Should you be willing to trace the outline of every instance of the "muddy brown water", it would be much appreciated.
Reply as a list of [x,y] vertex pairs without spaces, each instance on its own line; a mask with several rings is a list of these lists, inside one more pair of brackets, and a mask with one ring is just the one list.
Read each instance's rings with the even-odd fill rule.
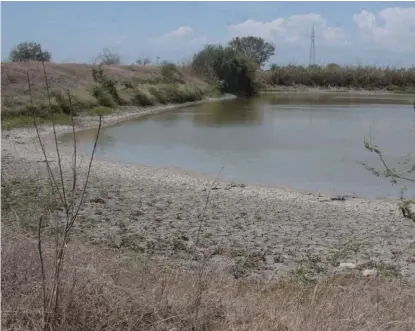
[[[415,184],[401,182],[393,186],[388,179],[377,178],[359,163],[367,163],[379,170],[383,170],[379,159],[364,148],[364,139],[367,138],[380,147],[388,164],[400,170],[410,168],[405,163],[409,152],[410,164],[414,164],[415,138],[413,131],[415,123],[415,111],[404,97],[354,96],[328,93],[319,95],[307,94],[266,94],[253,98],[211,102],[146,116],[102,129],[96,156],[113,161],[159,166],[169,166],[214,175],[223,167],[221,178],[251,184],[277,186],[332,195],[350,194],[365,197],[398,197],[402,187],[406,185],[408,196],[415,197]],[[89,130],[78,134],[79,148],[84,151],[90,151],[95,131]],[[408,176],[415,179],[415,172]]]

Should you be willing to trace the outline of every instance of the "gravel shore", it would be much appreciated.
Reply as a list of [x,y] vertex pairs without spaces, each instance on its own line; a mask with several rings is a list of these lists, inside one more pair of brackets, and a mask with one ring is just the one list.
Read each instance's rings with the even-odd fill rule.
[[[95,244],[120,248],[138,252],[148,252],[169,260],[184,261],[194,256],[194,245],[199,227],[202,222],[198,252],[207,257],[211,262],[228,270],[230,275],[238,277],[254,273],[264,273],[269,276],[280,276],[296,269],[300,264],[306,266],[309,273],[329,273],[338,271],[340,263],[348,262],[356,264],[357,269],[380,268],[394,270],[411,279],[415,279],[415,225],[400,215],[396,201],[384,199],[365,199],[348,197],[344,200],[334,200],[329,197],[277,188],[251,186],[219,180],[213,185],[205,213],[206,196],[214,178],[176,169],[151,167],[116,163],[95,159],[93,164],[90,183],[85,204],[81,210],[76,235]],[[4,178],[18,178],[22,180],[45,178],[45,167],[34,129],[14,129],[2,132],[2,171]],[[140,111],[133,109],[105,118],[104,125],[110,125],[152,112],[165,111],[175,107],[161,107]],[[41,127],[41,134],[56,171],[57,167],[51,127]],[[61,157],[64,171],[70,178],[72,155],[72,146],[66,145],[61,147]],[[96,119],[86,118],[76,125],[80,130],[96,125]],[[80,173],[85,174],[87,162],[85,157],[79,157]],[[72,131],[71,127],[57,127],[58,135]]]

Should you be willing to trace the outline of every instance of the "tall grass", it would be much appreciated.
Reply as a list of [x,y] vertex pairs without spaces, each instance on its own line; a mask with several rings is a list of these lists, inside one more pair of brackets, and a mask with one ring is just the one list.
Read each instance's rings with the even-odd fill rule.
[[[157,331],[192,330],[227,331],[232,330],[253,331],[354,330],[386,330],[407,331],[414,330],[415,293],[412,287],[396,279],[390,280],[363,279],[358,276],[334,276],[315,284],[305,285],[294,278],[268,281],[264,280],[232,279],[225,272],[208,267],[201,276],[196,270],[169,267],[148,256],[122,257],[117,252],[83,245],[75,240],[68,245],[66,265],[62,277],[62,291],[60,297],[60,318],[57,326],[60,331],[77,330],[104,331],[151,330]],[[38,330],[42,329],[41,308],[41,288],[40,267],[36,253],[36,241],[7,230],[3,233],[2,286],[2,330]],[[46,266],[53,263],[53,249],[46,249],[44,256]],[[204,290],[200,297],[200,287]]]
[[271,69],[262,73],[262,77],[268,85],[278,85],[289,86],[298,84],[307,86],[328,87],[361,88],[366,89],[377,89],[400,90],[405,91],[410,90],[415,91],[415,67],[398,69],[389,67],[383,68],[371,66],[340,66],[336,64],[332,64],[325,66],[299,66],[291,65],[283,66],[273,65]]

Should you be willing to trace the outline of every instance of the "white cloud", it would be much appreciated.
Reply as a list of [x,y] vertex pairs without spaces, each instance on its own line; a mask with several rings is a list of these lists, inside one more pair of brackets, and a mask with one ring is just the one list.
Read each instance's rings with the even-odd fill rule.
[[164,49],[175,52],[175,51],[192,49],[193,50],[199,48],[208,42],[208,37],[201,35],[197,35],[192,27],[186,26],[181,26],[177,29],[166,33],[162,36],[156,38],[151,41],[155,47]]
[[343,45],[347,43],[345,35],[342,28],[338,27],[329,26],[327,22],[321,15],[310,13],[311,14],[294,15],[284,18],[278,18],[270,22],[266,22],[250,20],[237,24],[225,26],[231,37],[252,35],[260,37],[276,43],[303,44],[307,46],[310,39],[311,28],[314,24],[316,37],[316,43],[328,45]]
[[364,10],[359,14],[353,15],[353,20],[356,24],[359,30],[359,34],[363,42],[368,43],[385,50],[399,52],[404,52],[415,51],[415,7],[404,8],[398,7],[391,7],[380,11],[376,16],[374,13]]
[[179,38],[188,36],[192,34],[193,34],[193,30],[191,27],[187,26],[180,26],[178,29],[171,31],[165,34],[164,37],[177,37]]
[[107,40],[109,40],[111,45],[118,46],[119,46],[123,45],[126,40],[127,40],[127,36],[121,35],[117,36],[112,36]]

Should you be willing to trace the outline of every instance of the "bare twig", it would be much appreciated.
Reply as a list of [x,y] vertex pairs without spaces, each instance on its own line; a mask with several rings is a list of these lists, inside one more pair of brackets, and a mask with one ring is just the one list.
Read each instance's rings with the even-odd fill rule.
[[68,103],[70,108],[71,118],[72,129],[73,141],[73,168],[72,166],[73,174],[72,197],[73,197],[75,191],[76,185],[77,175],[76,171],[77,157],[76,135],[75,133],[74,114],[72,102],[72,98],[69,90],[67,91],[68,99]]
[[36,132],[40,147],[41,147],[42,153],[44,157],[47,168],[48,174],[58,193],[61,200],[63,200],[63,198],[60,191],[56,180],[50,166],[50,162],[48,159],[44,145],[42,140],[41,139],[39,130],[37,120],[36,108],[35,108],[33,99],[31,82],[30,79],[29,73],[27,70],[27,80],[29,89],[30,101],[32,109],[33,122]]
[[58,162],[58,176],[63,190],[60,190],[57,180],[54,175],[39,131],[36,113],[32,96],[32,88],[28,71],[27,76],[32,108],[33,122],[45,161],[49,177],[52,183],[53,190],[58,192],[60,201],[63,205],[66,216],[64,227],[60,225],[58,214],[51,217],[55,217],[55,256],[53,266],[51,270],[53,274],[51,288],[50,290],[47,289],[46,280],[46,272],[44,264],[41,234],[42,222],[42,218],[40,218],[38,226],[38,251],[41,262],[41,267],[43,291],[43,329],[57,330],[58,326],[58,312],[61,286],[60,284],[67,244],[69,239],[70,231],[77,217],[84,200],[85,194],[89,180],[93,160],[97,145],[102,123],[102,116],[99,117],[99,122],[98,129],[94,145],[89,164],[85,182],[82,188],[81,196],[77,204],[75,200],[75,193],[78,179],[77,170],[77,154],[74,117],[74,113],[71,94],[67,91],[69,105],[71,112],[73,143],[72,188],[70,196],[67,195],[64,180],[64,175],[56,130],[49,85],[44,62],[42,62],[44,76],[50,114],[52,121],[53,134]]
[[210,194],[212,190],[212,189],[219,178],[220,175],[224,167],[222,165],[222,167],[217,176],[209,188],[206,199],[204,208],[200,220],[197,234],[196,238],[195,245],[198,246],[199,240],[199,238],[201,230],[205,216],[206,211],[209,200]]
[[72,216],[74,221],[78,214],[83,202],[87,185],[89,180],[92,163],[95,153],[98,141],[101,128],[102,124],[102,115],[100,115],[99,118],[99,122],[97,132],[94,143],[93,149],[90,160],[87,173],[85,182],[84,187],[82,191],[80,201],[78,205],[78,207],[76,211]]
[[42,230],[42,216],[39,217],[38,230],[38,251],[40,260],[41,270],[42,281],[42,285],[43,313],[43,330],[46,331],[47,329],[47,325],[46,308],[47,304],[46,291],[46,280],[44,263],[42,247],[41,228]]
[[414,182],[415,182],[415,179],[410,178],[400,175],[394,171],[387,165],[381,152],[376,146],[372,145],[370,141],[365,140],[364,142],[365,146],[366,149],[377,154],[384,167],[386,171],[386,173],[385,177],[391,177],[396,179],[396,178],[407,181]]
[[56,150],[58,161],[60,180],[61,178],[62,191],[62,195],[63,201],[67,215],[68,218],[69,216],[68,212],[69,212],[65,190],[64,179],[63,174],[60,154],[57,136],[55,124],[54,112],[53,111],[50,92],[47,75],[45,65],[45,63],[42,59],[42,64],[44,76],[47,95],[49,108],[52,121],[52,125],[53,131]]

